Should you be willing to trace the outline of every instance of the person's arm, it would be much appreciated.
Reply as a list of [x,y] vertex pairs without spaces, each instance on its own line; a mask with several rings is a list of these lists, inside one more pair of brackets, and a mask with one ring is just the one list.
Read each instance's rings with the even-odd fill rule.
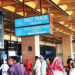
[[37,63],[35,63],[33,70],[35,70],[37,66]]

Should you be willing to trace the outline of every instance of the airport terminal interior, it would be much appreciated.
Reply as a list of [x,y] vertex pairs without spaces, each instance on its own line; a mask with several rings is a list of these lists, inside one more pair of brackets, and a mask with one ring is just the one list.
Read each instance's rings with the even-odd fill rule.
[[[33,58],[36,55],[40,55],[40,54],[46,57],[51,56],[60,56],[60,57],[63,62],[65,66],[67,64],[65,63],[67,58],[69,57],[67,56],[73,56],[71,57],[75,58],[75,0],[0,0],[0,24],[3,24],[3,31],[5,32],[1,32],[0,30],[0,42],[4,39],[4,48],[0,48],[0,60],[2,63],[2,59],[1,57],[3,53],[6,53],[8,57],[11,56],[16,56],[20,57],[22,56],[24,62],[25,58],[29,55],[28,54],[30,55],[29,58]],[[51,16],[53,30],[52,33],[48,34],[38,35],[31,36],[17,37],[15,35],[15,19],[17,19],[27,17],[42,15],[44,15],[45,14],[49,14],[50,18]],[[32,62],[32,59],[31,60]]]

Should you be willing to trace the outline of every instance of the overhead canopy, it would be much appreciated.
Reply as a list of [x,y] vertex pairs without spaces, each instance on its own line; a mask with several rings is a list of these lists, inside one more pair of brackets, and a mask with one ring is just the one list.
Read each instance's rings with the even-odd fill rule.
[[[4,21],[5,33],[6,33],[10,32],[11,27],[14,31],[14,29],[14,19],[19,18],[31,16],[40,15],[41,13],[42,10],[42,14],[48,14],[48,13],[53,16],[54,20],[54,29],[56,33],[57,31],[59,35],[60,34],[62,33],[67,35],[74,34],[75,30],[75,0],[0,0],[0,10],[3,11],[5,16],[4,17]],[[12,32],[14,35],[14,32],[13,30]],[[51,35],[47,35],[45,37],[49,36]],[[41,2],[41,6],[40,4]]]

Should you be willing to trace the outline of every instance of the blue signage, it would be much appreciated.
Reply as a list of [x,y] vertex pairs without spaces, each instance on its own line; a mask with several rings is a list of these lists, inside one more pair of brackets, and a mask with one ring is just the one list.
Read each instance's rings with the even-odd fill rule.
[[36,25],[34,26],[44,24],[49,24],[50,22],[49,18],[49,14],[44,14],[46,15],[42,15],[30,17],[18,19],[15,19],[15,25],[16,29],[18,27],[31,26],[32,26]]
[[17,37],[24,36],[37,35],[45,34],[49,34],[50,32],[50,24],[48,24],[46,25],[33,26],[29,27],[17,28],[15,30],[15,34]]

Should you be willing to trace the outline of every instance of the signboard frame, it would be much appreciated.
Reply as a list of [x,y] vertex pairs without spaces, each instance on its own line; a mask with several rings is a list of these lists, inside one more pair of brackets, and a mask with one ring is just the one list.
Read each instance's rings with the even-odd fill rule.
[[[40,26],[43,25],[41,26],[48,25],[49,24],[50,27],[50,16],[49,14],[42,14],[44,15],[48,15],[49,19],[48,17],[49,23],[41,24],[30,25],[26,26],[16,27],[15,25],[15,35],[16,35],[16,29],[21,28],[27,27],[25,28],[30,27]],[[37,34],[30,35],[26,35],[27,36],[31,36],[40,35],[49,34],[50,32],[49,33]],[[28,17],[23,17],[25,18],[21,18],[19,19],[30,18]],[[15,36],[17,37],[24,37],[25,35],[23,36]],[[39,16],[43,16],[41,15],[36,15]],[[36,17],[34,16],[29,16],[32,17]]]

